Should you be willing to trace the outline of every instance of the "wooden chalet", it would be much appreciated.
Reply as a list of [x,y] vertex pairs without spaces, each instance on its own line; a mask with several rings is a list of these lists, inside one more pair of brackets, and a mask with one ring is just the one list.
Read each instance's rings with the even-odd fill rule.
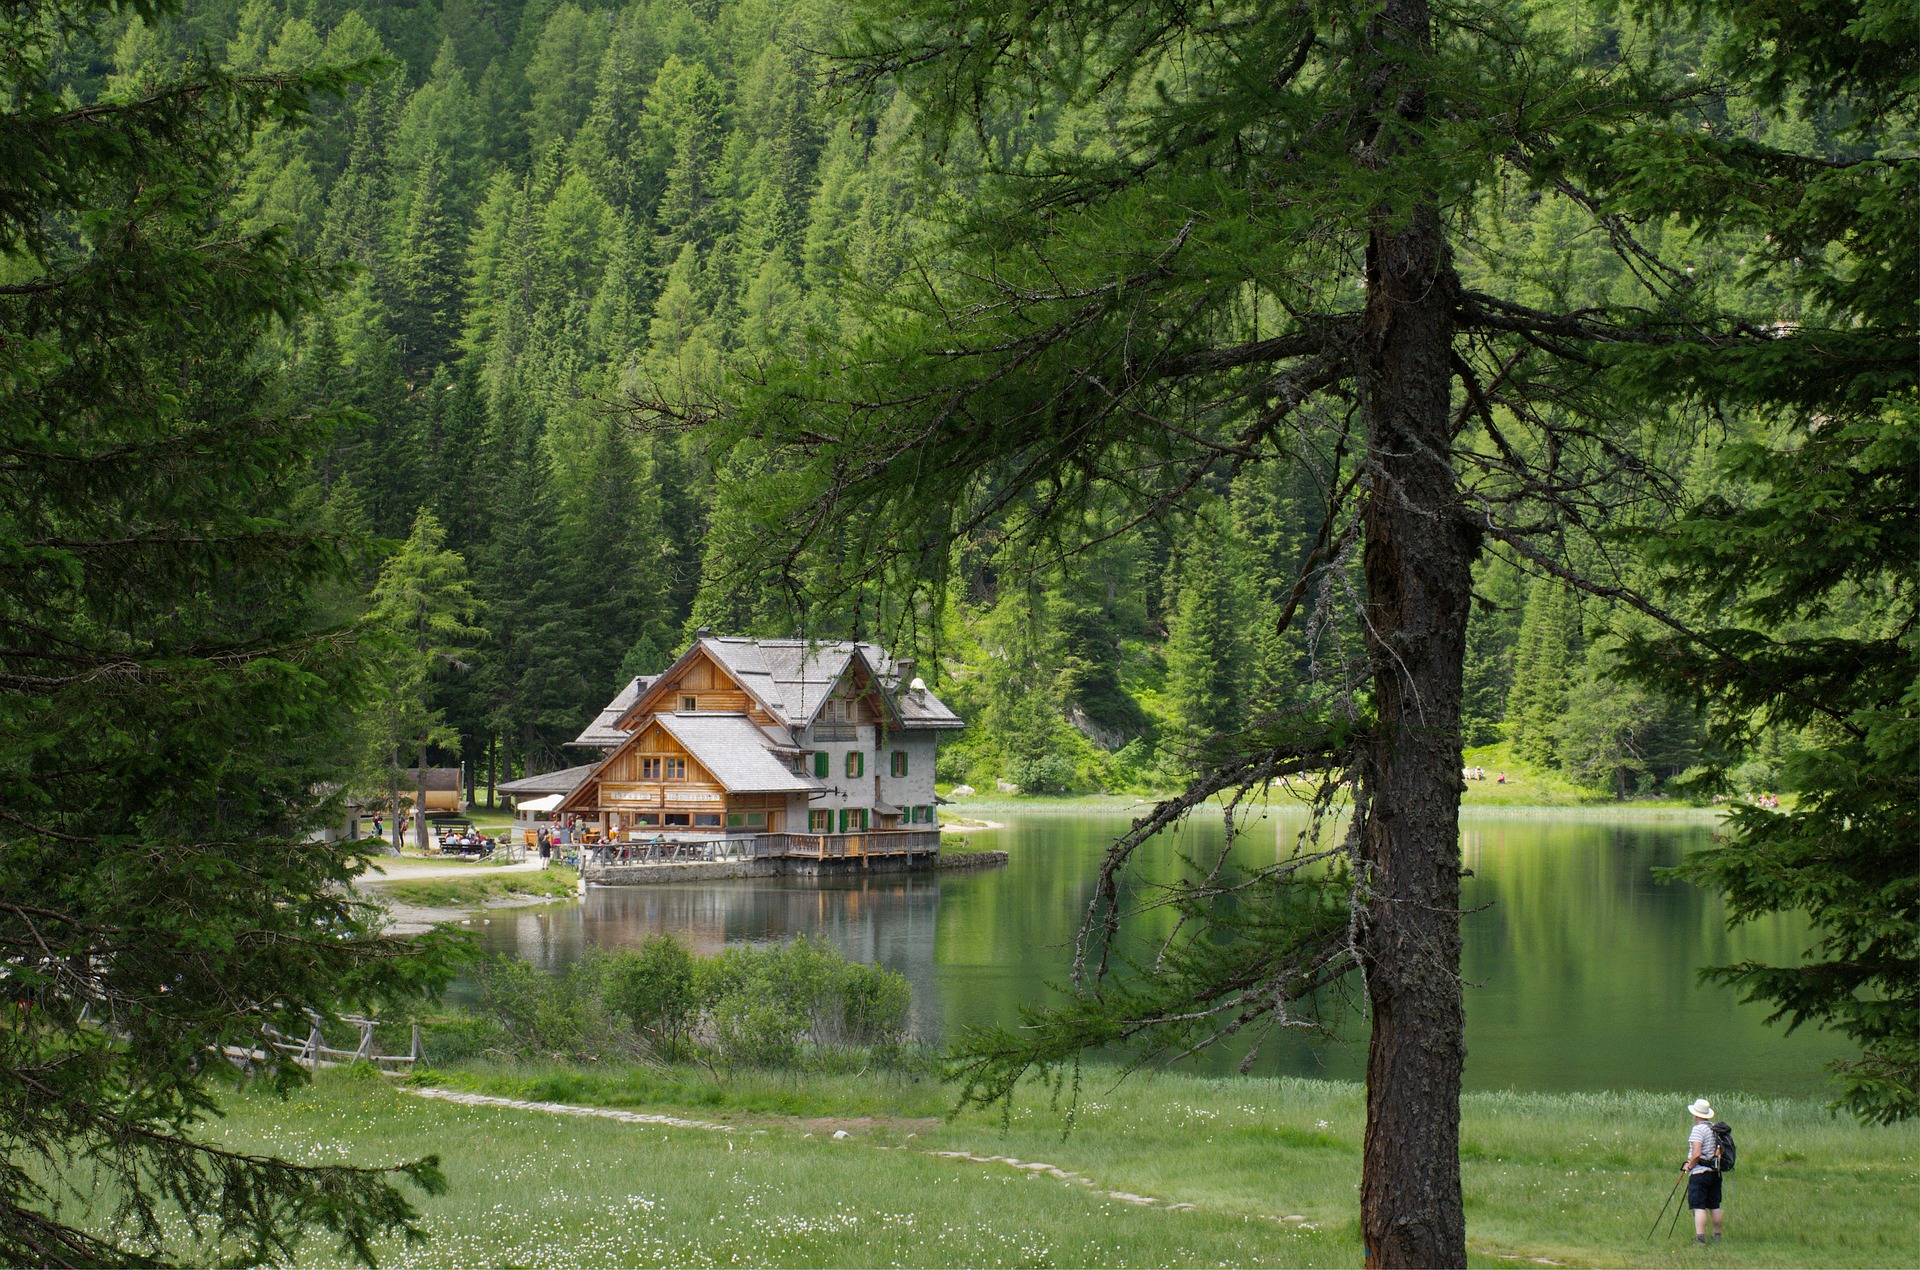
[[749,853],[823,858],[937,852],[938,815],[933,784],[938,737],[965,725],[913,675],[914,666],[871,643],[725,638],[703,634],[665,673],[632,681],[573,743],[604,754],[567,793],[556,811],[590,821],[621,841],[653,837],[756,839]]

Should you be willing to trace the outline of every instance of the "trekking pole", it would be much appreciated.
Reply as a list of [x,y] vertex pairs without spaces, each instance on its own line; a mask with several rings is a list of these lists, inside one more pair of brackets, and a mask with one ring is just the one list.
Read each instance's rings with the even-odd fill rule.
[[1670,1192],[1667,1200],[1663,1205],[1650,1230],[1647,1240],[1650,1244],[1658,1227],[1659,1221],[1666,1217],[1667,1206],[1671,1204],[1681,1184],[1677,1180],[1674,1187]]
[[[1674,1232],[1677,1227],[1679,1213],[1683,1210],[1684,1206],[1676,1206],[1673,1219],[1670,1224],[1669,1235],[1669,1242],[1671,1242]],[[1683,1173],[1683,1181],[1688,1176]],[[1678,1190],[1678,1182],[1675,1189]]]

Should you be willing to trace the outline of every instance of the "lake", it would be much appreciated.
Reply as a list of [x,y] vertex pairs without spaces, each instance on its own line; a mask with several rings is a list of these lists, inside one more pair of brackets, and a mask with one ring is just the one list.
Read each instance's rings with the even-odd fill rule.
[[[1652,875],[1711,842],[1712,824],[1703,819],[1630,819],[1468,812],[1462,822],[1465,904],[1464,931],[1469,1087],[1552,1091],[1636,1088],[1714,1095],[1728,1090],[1771,1095],[1819,1095],[1824,1085],[1823,1062],[1847,1052],[1841,1039],[1808,1029],[1789,1036],[1728,989],[1698,983],[1697,968],[1751,957],[1789,962],[1806,942],[1803,920],[1772,918],[1728,932],[1720,898]],[[627,947],[665,930],[709,954],[732,942],[820,935],[854,958],[898,970],[913,984],[916,1031],[931,1040],[947,1037],[968,1024],[1015,1021],[1018,1004],[1043,998],[1065,975],[1102,851],[1129,823],[1125,813],[1079,810],[983,813],[1006,825],[976,840],[1011,852],[1009,867],[985,871],[837,879],[766,879],[592,890],[579,905],[493,911],[481,934],[485,947],[556,968],[590,946]],[[1298,1034],[1266,1045],[1257,1071],[1358,1079],[1364,1068],[1364,1032],[1350,1019],[1345,1041],[1313,1043]],[[1171,877],[1186,857],[1218,847],[1224,830],[1213,813],[1142,849],[1142,876]],[[1248,823],[1233,848],[1236,859],[1255,864],[1287,849],[1305,821],[1279,811]],[[1237,1067],[1239,1049],[1188,1061],[1199,1070],[1225,1072]]]

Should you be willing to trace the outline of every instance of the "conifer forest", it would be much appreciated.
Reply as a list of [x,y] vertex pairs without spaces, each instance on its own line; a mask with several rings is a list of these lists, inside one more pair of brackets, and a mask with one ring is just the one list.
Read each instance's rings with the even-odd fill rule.
[[[304,1029],[302,1010],[436,994],[458,969],[454,936],[397,940],[350,890],[364,847],[299,843],[351,796],[399,790],[404,769],[458,766],[476,807],[502,782],[588,762],[569,742],[634,677],[662,672],[698,634],[873,640],[907,659],[968,725],[939,749],[938,781],[1013,795],[1131,795],[1154,805],[1109,855],[1081,949],[1102,984],[1130,852],[1189,813],[1296,781],[1348,837],[1232,893],[1184,891],[1164,957],[959,1054],[966,1100],[990,1102],[1109,1043],[1179,1050],[1315,999],[1358,967],[1372,1027],[1360,1209],[1369,1265],[1465,1264],[1458,1138],[1461,782],[1524,772],[1580,801],[1722,807],[1726,834],[1676,872],[1724,896],[1732,919],[1802,912],[1815,931],[1804,959],[1708,969],[1791,1024],[1836,1030],[1855,1048],[1833,1068],[1835,1106],[1882,1125],[1915,1115],[1920,806],[1920,23],[1907,0],[1382,0],[1324,3],[869,0],[0,0],[0,945],[13,1013],[0,1031],[0,1261],[101,1265],[158,1247],[167,1202],[201,1213],[253,1260],[289,1255],[299,1232],[327,1230],[354,1256],[414,1221],[407,1195],[445,1187],[436,1161],[337,1169],[207,1152],[191,1132],[213,1106],[200,1058],[244,1028]],[[81,1152],[127,1195],[114,1228],[61,1218],[44,1185]]]
[[[904,94],[837,108],[823,55],[845,15],[835,4],[312,3],[193,3],[176,19],[123,18],[73,82],[82,96],[164,82],[206,55],[235,75],[366,65],[367,80],[319,101],[303,126],[262,128],[233,173],[233,206],[243,228],[283,227],[296,255],[354,267],[350,279],[273,341],[273,389],[292,405],[352,411],[313,463],[304,497],[325,524],[401,543],[428,513],[472,584],[472,658],[435,676],[429,695],[447,730],[430,757],[501,779],[566,763],[561,745],[633,675],[659,671],[698,627],[736,633],[909,638],[982,726],[947,759],[949,779],[1051,792],[1169,788],[1188,768],[1182,747],[1304,696],[1318,666],[1352,653],[1335,571],[1295,598],[1291,586],[1317,548],[1327,490],[1306,467],[1218,465],[1189,516],[1173,505],[1062,563],[1014,551],[990,523],[969,534],[941,589],[903,616],[860,580],[835,595],[796,591],[780,546],[754,540],[740,506],[781,479],[758,454],[717,454],[697,430],[636,427],[636,401],[697,398],[799,351],[858,336],[967,193],[930,179]],[[1621,677],[1622,639],[1650,620],[1495,548],[1476,561],[1461,714],[1465,745],[1511,740],[1514,757],[1622,797],[1658,792],[1690,771],[1727,762],[1741,792],[1774,790],[1790,736],[1769,728],[1730,754],[1686,701]],[[1632,302],[1635,267],[1573,201],[1514,186],[1473,209],[1523,302]],[[1752,243],[1659,223],[1641,232],[1648,250],[1784,316],[1739,254]],[[1706,498],[1728,478],[1717,464],[1728,431],[1675,416],[1653,456],[1671,506]],[[1649,41],[1650,30],[1616,6],[1554,3],[1536,20],[1597,62]],[[992,162],[1012,167],[1091,128],[1074,110],[994,120]],[[1758,95],[1714,103],[1714,118],[1766,145],[1836,125],[1770,110]],[[1550,548],[1573,564],[1643,588],[1656,572],[1624,544],[1561,534]],[[1083,536],[1097,541],[1129,519],[1119,507],[1091,510]],[[1698,31],[1661,47],[1682,61],[1709,43]],[[1622,478],[1619,507],[1649,498]],[[1275,634],[1288,603],[1305,612]]]

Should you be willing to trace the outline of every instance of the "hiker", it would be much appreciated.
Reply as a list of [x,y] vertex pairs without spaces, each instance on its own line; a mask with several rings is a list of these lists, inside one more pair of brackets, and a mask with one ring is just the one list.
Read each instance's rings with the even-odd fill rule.
[[1695,1243],[1705,1245],[1708,1241],[1707,1230],[1709,1215],[1713,1226],[1712,1239],[1718,1243],[1723,1235],[1722,1184],[1718,1139],[1711,1125],[1715,1113],[1706,1098],[1700,1098],[1686,1108],[1695,1120],[1689,1136],[1689,1154],[1683,1170],[1687,1180],[1687,1205],[1694,1211]]
[[541,829],[537,835],[538,850],[542,868],[549,867],[552,854],[552,840],[547,830]]

